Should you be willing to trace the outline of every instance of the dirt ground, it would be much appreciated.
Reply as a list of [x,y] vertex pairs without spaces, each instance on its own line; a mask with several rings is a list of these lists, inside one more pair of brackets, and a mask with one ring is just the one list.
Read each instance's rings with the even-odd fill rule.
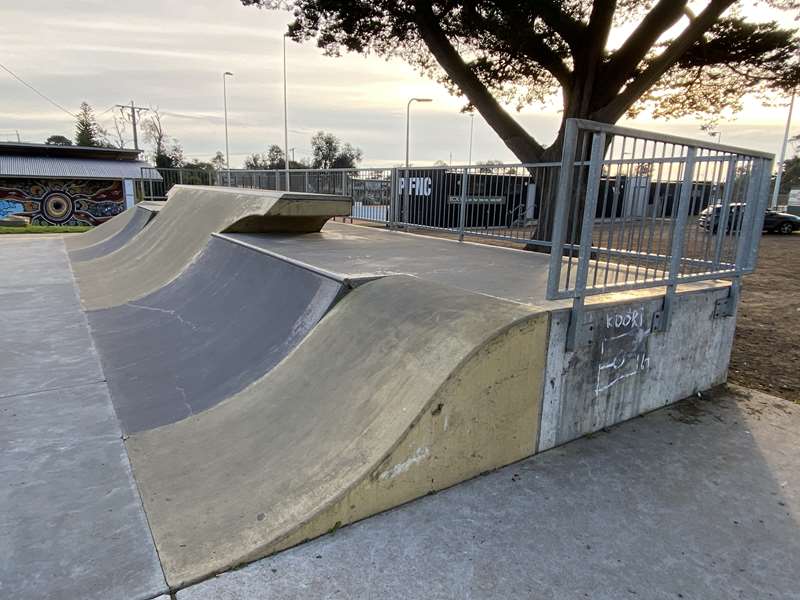
[[790,235],[763,235],[760,247],[758,267],[755,274],[745,276],[729,373],[730,381],[746,387],[758,389],[800,404],[800,231]]

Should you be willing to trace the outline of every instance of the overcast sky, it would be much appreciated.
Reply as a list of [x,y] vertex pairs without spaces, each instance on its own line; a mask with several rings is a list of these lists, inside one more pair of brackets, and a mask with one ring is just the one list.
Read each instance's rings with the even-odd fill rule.
[[[229,85],[230,164],[238,167],[246,155],[283,142],[281,37],[289,20],[288,13],[241,6],[240,0],[138,0],[134,2],[110,2],[106,0],[36,0],[25,3],[0,2],[1,43],[0,61],[71,112],[85,99],[95,108],[101,123],[113,132],[113,104],[135,101],[137,105],[159,107],[168,133],[180,141],[188,157],[206,160],[224,148],[221,74],[227,70],[236,73]],[[352,55],[326,59],[313,43],[302,45],[288,42],[289,147],[294,147],[297,159],[310,155],[310,135],[323,128],[364,150],[364,167],[400,164],[404,153],[404,113],[407,99],[414,96],[434,98],[434,102],[413,107],[411,161],[420,164],[441,160],[466,163],[470,117],[459,112],[463,101],[448,95],[439,85],[420,76],[404,63]],[[40,142],[53,133],[74,137],[74,120],[0,70],[0,141],[15,141],[18,129],[23,141]],[[723,142],[778,153],[787,107],[764,107],[753,101],[742,114],[721,124]],[[475,120],[473,160],[498,159],[517,162],[479,115]],[[560,118],[554,110],[528,109],[516,115],[534,136],[546,143],[553,139]],[[695,120],[660,122],[638,119],[633,125],[695,137],[705,137]]]

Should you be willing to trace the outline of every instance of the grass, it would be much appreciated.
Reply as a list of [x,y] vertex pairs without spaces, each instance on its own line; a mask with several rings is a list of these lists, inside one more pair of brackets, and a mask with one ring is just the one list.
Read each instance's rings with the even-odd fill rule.
[[93,228],[90,226],[56,226],[34,225],[27,225],[23,227],[6,227],[0,226],[0,234],[51,234],[74,233],[81,233]]

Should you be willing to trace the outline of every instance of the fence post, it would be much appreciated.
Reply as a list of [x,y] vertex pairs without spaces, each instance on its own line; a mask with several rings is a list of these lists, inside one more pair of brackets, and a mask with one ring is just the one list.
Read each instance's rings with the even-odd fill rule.
[[468,182],[468,168],[464,168],[462,172],[461,187],[461,191],[459,205],[459,241],[463,241],[465,228],[466,214],[466,202]]
[[392,231],[396,229],[396,217],[397,205],[399,201],[399,185],[398,168],[391,168],[390,173],[390,187],[389,202],[387,218],[389,227]]
[[410,223],[408,214],[409,206],[409,194],[410,172],[408,166],[405,169],[404,179],[402,180],[403,186],[403,204],[401,213],[398,220],[401,223]]
[[669,270],[666,292],[661,312],[655,315],[653,330],[663,332],[668,330],[678,280],[680,273],[682,258],[685,242],[685,233],[691,201],[691,193],[694,186],[693,181],[697,150],[697,146],[688,147],[678,207],[678,217],[673,230]]
[[552,300],[558,296],[562,263],[562,254],[566,230],[567,214],[572,187],[572,181],[574,173],[573,165],[577,145],[578,131],[577,122],[573,119],[568,119],[565,128],[562,157],[555,203],[555,208],[551,242],[551,248],[547,292],[547,298]]
[[567,333],[566,347],[568,351],[574,350],[578,336],[578,328],[583,324],[584,306],[587,279],[593,239],[593,227],[596,215],[597,203],[601,182],[606,135],[604,132],[597,132],[593,134],[584,208],[582,218],[580,246],[575,284],[575,295]]

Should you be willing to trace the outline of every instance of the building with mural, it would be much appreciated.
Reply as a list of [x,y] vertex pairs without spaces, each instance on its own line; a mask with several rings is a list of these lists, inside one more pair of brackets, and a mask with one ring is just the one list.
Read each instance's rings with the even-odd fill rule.
[[141,151],[129,149],[84,147],[21,143],[0,143],[0,219],[9,215],[21,215],[29,218],[32,224],[47,225],[98,225],[133,205],[136,200],[137,189],[144,173],[146,178],[159,177],[158,172],[147,163],[138,159]]

